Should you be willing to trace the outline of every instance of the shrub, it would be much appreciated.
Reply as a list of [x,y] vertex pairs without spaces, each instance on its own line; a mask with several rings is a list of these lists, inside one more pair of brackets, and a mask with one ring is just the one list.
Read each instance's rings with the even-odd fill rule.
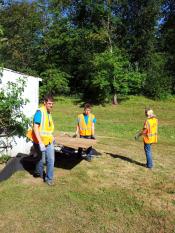
[[0,132],[4,131],[9,133],[13,131],[16,135],[21,136],[25,135],[29,121],[29,120],[24,114],[22,111],[23,106],[29,101],[26,99],[22,98],[22,94],[24,91],[25,85],[25,81],[21,78],[19,78],[18,83],[8,82],[6,87],[0,89],[0,117],[1,115],[0,122]]
[[156,53],[152,55],[152,56],[150,59],[149,70],[148,68],[146,80],[144,86],[144,94],[149,97],[155,99],[164,99],[168,97],[171,93],[172,80],[171,78],[166,71],[165,67],[166,65],[166,58],[164,54]]
[[40,75],[42,79],[43,79],[41,88],[40,89],[40,96],[42,97],[47,93],[51,93],[54,95],[59,95],[68,94],[69,90],[69,85],[68,87],[69,81],[70,76],[68,74],[57,69],[48,69]]

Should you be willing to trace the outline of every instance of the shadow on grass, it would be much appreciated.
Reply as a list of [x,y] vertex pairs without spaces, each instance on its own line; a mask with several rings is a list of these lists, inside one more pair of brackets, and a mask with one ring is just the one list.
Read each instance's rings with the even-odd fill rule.
[[[26,171],[30,173],[31,175],[35,176],[35,168],[36,164],[39,160],[39,158],[32,155],[22,154],[24,153],[18,153],[16,157],[9,159],[5,166],[0,172],[0,181],[1,181],[5,180],[12,176],[15,172],[20,171]],[[78,154],[65,154],[57,152],[55,154],[55,167],[61,168],[69,170],[73,168],[82,161],[82,158],[78,156],[76,155]]]
[[94,97],[93,99],[89,98],[89,96],[95,96],[92,94],[90,95],[88,92],[88,96],[83,98],[83,97],[75,99],[73,102],[74,105],[78,105],[80,108],[84,108],[84,105],[87,103],[92,104],[90,105],[95,106],[102,105],[104,107],[109,104],[111,103],[111,105],[116,106],[119,104],[120,104],[127,101],[128,99],[129,101],[129,97],[127,96],[118,96],[117,101],[118,104],[114,105],[113,102],[113,98],[111,95],[111,99],[109,101],[105,102],[94,101]]
[[66,154],[58,152],[56,152],[55,155],[55,167],[70,170],[79,164],[82,160],[82,158],[76,154],[74,153],[70,154]]
[[28,163],[28,167],[25,169],[25,163],[23,166],[23,161],[25,161],[25,158],[32,157],[30,156],[25,154],[19,153],[16,157],[12,158],[10,158],[6,164],[6,165],[0,172],[0,181],[6,180],[7,179],[15,173],[15,172],[24,170],[29,169],[30,170],[31,168],[31,171],[34,166],[35,166],[33,161],[30,163]]
[[139,166],[146,167],[146,165],[145,164],[132,159],[125,156],[119,155],[118,154],[106,153],[107,154],[114,158],[120,159],[128,162],[131,163],[135,164]]

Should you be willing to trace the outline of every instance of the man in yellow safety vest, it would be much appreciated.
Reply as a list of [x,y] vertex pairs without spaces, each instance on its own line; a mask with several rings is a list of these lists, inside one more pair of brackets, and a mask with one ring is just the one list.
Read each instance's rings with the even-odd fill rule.
[[[50,95],[48,95],[44,97],[44,102],[43,104],[36,112],[33,119],[33,127],[27,133],[27,137],[34,142],[33,143],[33,144],[35,151],[40,159],[36,166],[35,176],[37,176],[43,178],[45,182],[49,185],[53,185],[53,174],[54,170],[55,152],[53,143],[54,141],[53,133],[54,129],[54,124],[52,119],[51,112],[53,105],[53,97]],[[47,170],[46,168],[46,173],[45,175],[44,168],[44,163],[46,162]]]
[[[91,139],[95,139],[95,129],[94,124],[96,123],[96,119],[94,114],[91,113],[91,106],[88,102],[84,107],[84,111],[83,113],[78,115],[77,121],[78,121],[76,129],[76,132],[74,136],[80,135],[80,138]],[[85,157],[85,158],[87,161],[91,161],[93,157],[93,152],[92,147],[90,147],[86,150]],[[81,148],[80,147],[78,151],[80,155],[83,155],[83,149]]]
[[155,143],[157,143],[158,131],[158,121],[155,115],[154,114],[152,109],[148,108],[149,109],[145,109],[145,114],[147,118],[144,123],[144,127],[143,128],[135,138],[136,140],[139,136],[143,135],[144,148],[146,156],[147,162],[147,168],[151,169],[153,167],[152,154],[152,150],[151,145]]

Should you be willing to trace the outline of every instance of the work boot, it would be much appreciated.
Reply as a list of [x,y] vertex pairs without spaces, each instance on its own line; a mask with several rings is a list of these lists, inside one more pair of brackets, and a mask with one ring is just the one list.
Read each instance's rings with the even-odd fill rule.
[[92,156],[86,156],[85,159],[86,161],[91,162],[93,158]]
[[52,181],[46,181],[46,183],[50,186],[55,186],[55,183]]
[[38,178],[42,178],[38,172],[34,172],[33,175],[33,177]]
[[88,157],[86,153],[86,152],[83,151],[81,154],[81,157],[85,158]]

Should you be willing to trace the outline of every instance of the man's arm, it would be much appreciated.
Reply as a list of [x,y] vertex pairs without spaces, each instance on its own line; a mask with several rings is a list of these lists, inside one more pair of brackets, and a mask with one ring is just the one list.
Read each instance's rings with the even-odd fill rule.
[[95,126],[96,120],[95,115],[92,123],[92,129],[91,127],[92,132],[92,136],[91,134],[92,139],[95,139]]
[[143,135],[146,135],[147,130],[144,128],[136,135],[139,137]]
[[147,135],[147,130],[148,128],[147,123],[147,119],[144,123],[143,130],[142,128],[141,135]]
[[79,133],[79,125],[77,123],[76,132],[77,136]]
[[43,143],[42,142],[39,131],[39,127],[41,123],[41,119],[42,115],[41,117],[41,111],[39,110],[37,110],[34,116],[34,124],[33,129],[36,137],[39,143]]
[[80,131],[79,126],[79,122],[80,120],[78,116],[77,121],[77,123],[76,130],[73,136],[75,138],[78,136]]
[[92,126],[92,135],[90,135],[94,137],[95,133],[95,126],[93,121]]
[[43,143],[42,142],[39,131],[39,124],[34,123],[34,125],[33,129],[36,137],[39,143]]
[[78,136],[79,132],[79,125],[77,123],[76,130],[76,131],[74,135],[72,136],[75,138]]
[[39,143],[40,152],[41,151],[45,151],[46,149],[46,148],[41,139],[40,135],[39,128],[41,121],[41,111],[37,111],[34,117],[34,123],[33,130],[37,139]]
[[135,136],[135,140],[138,140],[139,137],[143,135],[147,135],[147,125],[145,120],[144,124],[143,129],[138,132]]
[[39,143],[39,147],[41,152],[47,151],[46,150],[46,148],[44,144],[41,139],[39,131],[39,125],[35,123],[34,124],[34,128],[33,129],[36,137]]

